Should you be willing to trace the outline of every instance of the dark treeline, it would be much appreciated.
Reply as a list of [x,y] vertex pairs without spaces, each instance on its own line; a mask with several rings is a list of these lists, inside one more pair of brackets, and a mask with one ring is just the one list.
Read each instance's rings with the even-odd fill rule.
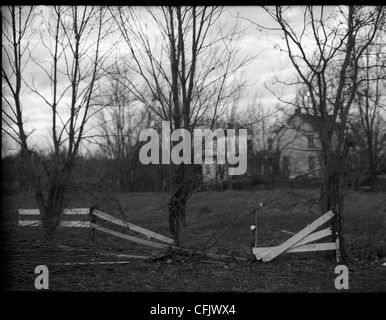
[[[175,186],[169,166],[161,164],[151,164],[145,165],[140,162],[138,156],[125,159],[112,159],[105,155],[101,155],[90,157],[79,157],[72,173],[70,183],[73,188],[89,189],[90,191],[101,189],[110,191],[127,193],[134,192],[171,192]],[[319,183],[318,177],[303,176],[294,178],[290,178],[280,165],[280,151],[257,151],[249,150],[247,171],[244,175],[226,177],[223,166],[216,165],[216,179],[204,179],[202,165],[194,165],[194,173],[195,177],[193,190],[197,191],[210,190],[216,190],[223,191],[233,189],[237,190],[244,189],[267,188],[300,187],[317,187]],[[13,154],[2,158],[2,191],[28,190],[28,179],[25,167],[23,166],[20,154]],[[350,154],[349,162],[352,164],[346,174],[346,187],[354,190],[367,189],[371,186],[371,174],[369,166],[363,158],[360,151],[356,150]],[[386,163],[379,170],[378,189],[385,190],[386,186],[381,174],[386,172]],[[42,164],[50,162],[50,156],[36,153],[34,155]],[[40,169],[44,177],[44,164]]]

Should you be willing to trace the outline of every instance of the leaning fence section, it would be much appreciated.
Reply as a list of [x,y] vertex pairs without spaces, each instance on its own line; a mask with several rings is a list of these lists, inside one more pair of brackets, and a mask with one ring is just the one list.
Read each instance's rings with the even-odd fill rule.
[[[134,242],[140,244],[161,249],[167,249],[174,246],[174,240],[150,230],[141,227],[121,219],[112,216],[106,213],[96,209],[91,208],[90,212],[91,230],[91,241],[94,242],[95,231],[97,231],[111,235],[116,237]],[[102,221],[106,221],[111,224],[118,226],[124,229],[124,231],[131,231],[136,234],[139,234],[146,237],[146,239],[137,236],[131,235],[121,232],[119,232],[105,226],[102,226]]]
[[336,233],[336,242],[319,243],[311,243],[313,242],[332,235],[332,231],[330,227],[319,231],[313,232],[318,228],[334,217],[334,213],[330,210],[280,245],[272,247],[257,247],[257,216],[255,211],[254,214],[254,224],[251,229],[252,229],[254,236],[254,245],[252,248],[252,252],[256,257],[257,260],[261,260],[264,262],[268,262],[280,255],[284,253],[291,253],[306,252],[319,251],[336,250],[337,263],[339,261],[340,254],[339,237]]
[[[71,209],[63,209],[62,213],[62,217],[58,224],[59,227],[82,228],[90,228],[90,241],[94,243],[95,231],[111,235],[123,239],[140,244],[161,249],[167,249],[174,246],[174,240],[150,230],[146,229],[124,220],[115,217],[99,210],[92,208],[75,208]],[[17,223],[18,227],[42,227],[42,222],[38,209],[17,209]],[[119,232],[108,226],[103,225],[105,222],[123,228],[123,232]],[[145,239],[140,237],[126,234],[129,231],[145,236]]]

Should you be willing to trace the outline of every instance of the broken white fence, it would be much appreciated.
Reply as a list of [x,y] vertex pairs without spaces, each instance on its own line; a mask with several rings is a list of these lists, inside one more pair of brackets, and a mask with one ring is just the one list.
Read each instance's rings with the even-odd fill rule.
[[[121,219],[114,217],[99,210],[90,208],[77,208],[73,209],[63,209],[62,214],[66,216],[71,215],[74,220],[63,220],[59,221],[59,227],[71,227],[90,228],[91,241],[93,241],[95,230],[137,243],[163,249],[168,249],[169,247],[174,245],[174,240],[157,233],[138,226]],[[42,226],[42,222],[39,218],[40,213],[38,209],[17,209],[18,219],[18,226],[23,227],[27,226],[30,227],[37,227]],[[127,230],[130,230],[144,235],[148,238],[152,238],[161,241],[162,243],[147,240],[136,237],[112,230],[102,226],[97,222],[98,218],[104,220],[116,225],[123,227]],[[85,218],[80,217],[88,214],[88,220],[84,222]]]
[[[160,249],[175,249],[189,253],[193,253],[193,251],[175,246],[174,240],[150,230],[141,227],[119,218],[110,215],[97,209],[91,208],[79,208],[75,209],[64,209],[62,213],[65,215],[73,215],[73,218],[79,218],[84,215],[88,215],[88,221],[59,221],[59,226],[66,227],[90,227],[90,233],[91,241],[93,243],[95,231],[97,231],[108,234],[123,239],[140,244]],[[43,225],[40,219],[34,218],[39,215],[39,209],[18,209],[18,226],[31,226],[35,227]],[[127,231],[129,230],[146,236],[146,239],[137,237],[113,230],[101,225],[102,220],[106,221],[115,225],[122,227]],[[194,251],[194,253],[201,254],[214,259],[227,259],[231,258],[241,261],[247,261],[248,259],[243,257],[229,256],[221,254],[206,252]],[[148,239],[152,239],[160,241],[159,243]]]
[[334,215],[333,211],[328,211],[323,215],[286,241],[279,246],[269,247],[257,247],[257,243],[256,212],[255,215],[255,225],[251,227],[254,231],[255,237],[255,245],[252,249],[252,253],[255,255],[257,260],[262,260],[264,263],[272,260],[279,255],[283,253],[310,252],[315,251],[336,250],[337,259],[339,263],[340,254],[339,247],[339,235],[336,234],[336,242],[320,243],[310,243],[332,235],[332,231],[330,227],[313,233],[316,229],[331,219]]

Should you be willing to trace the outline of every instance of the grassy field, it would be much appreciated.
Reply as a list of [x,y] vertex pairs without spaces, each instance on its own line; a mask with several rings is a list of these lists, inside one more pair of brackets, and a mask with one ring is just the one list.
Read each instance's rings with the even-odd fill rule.
[[[289,232],[296,233],[318,217],[318,190],[277,190],[205,192],[195,193],[188,203],[186,247],[192,249],[189,254],[168,253],[96,232],[94,244],[90,244],[88,230],[61,228],[49,244],[43,241],[38,228],[16,228],[16,208],[36,208],[32,195],[27,193],[10,193],[4,196],[2,202],[2,228],[7,288],[11,290],[34,290],[34,266],[45,263],[50,269],[50,289],[57,291],[153,291],[266,292],[335,292],[334,280],[337,276],[334,272],[336,264],[332,258],[333,253],[302,253],[281,255],[269,263],[256,262],[251,254],[252,237],[250,227],[252,220],[252,209],[256,208],[258,216],[258,246],[274,246],[280,244],[291,236]],[[346,246],[350,259],[350,292],[373,292],[386,291],[386,268],[382,266],[386,255],[386,195],[381,193],[349,192],[345,199],[344,227]],[[166,206],[171,194],[161,193],[106,194],[94,196],[74,192],[67,200],[66,207],[72,208],[96,205],[104,211],[143,227],[170,237],[168,226],[168,211]],[[88,264],[92,262],[121,260],[111,253],[132,254],[151,257],[151,259],[124,259],[128,264],[103,265]],[[227,260],[220,261],[192,253],[198,251],[216,253],[245,258],[247,261]],[[84,262],[86,265],[62,265],[70,262]],[[78,250],[62,250],[64,245]]]

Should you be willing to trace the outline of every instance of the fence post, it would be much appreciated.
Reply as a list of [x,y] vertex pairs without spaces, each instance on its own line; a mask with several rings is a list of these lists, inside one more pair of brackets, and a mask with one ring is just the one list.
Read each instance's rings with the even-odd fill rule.
[[254,244],[256,248],[257,246],[257,214],[255,208],[254,209],[254,217],[255,231],[254,229],[255,233],[254,231],[255,237],[255,242]]
[[339,241],[339,235],[336,231],[335,237],[336,236],[335,240],[336,242],[336,260],[338,264],[341,262],[340,246]]
[[90,207],[89,213],[90,219],[90,232],[89,234],[90,238],[90,242],[93,246],[94,243],[95,229],[93,226],[96,222],[97,217],[94,214],[93,216],[94,207]]
[[257,247],[257,218],[256,209],[254,206],[253,209],[252,219],[251,230],[252,239],[251,246],[251,251],[253,255],[253,247]]
[[18,207],[15,209],[17,218],[16,221],[16,230],[19,231],[19,207]]

